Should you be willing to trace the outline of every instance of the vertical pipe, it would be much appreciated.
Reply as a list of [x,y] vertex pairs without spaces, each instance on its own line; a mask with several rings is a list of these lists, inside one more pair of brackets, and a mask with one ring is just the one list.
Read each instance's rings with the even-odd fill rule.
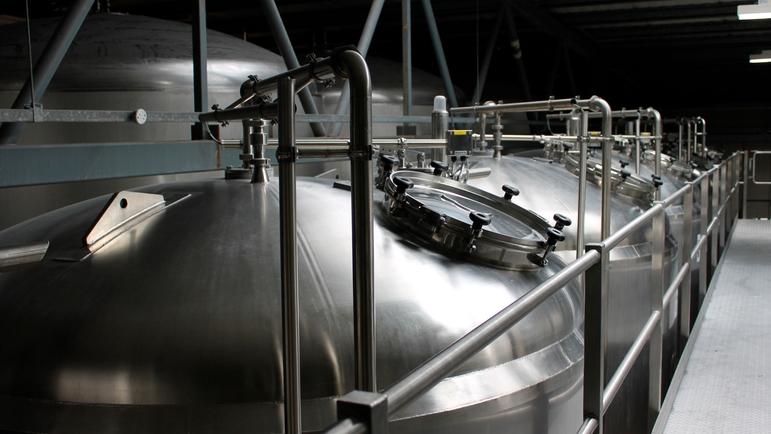
[[583,254],[585,246],[585,230],[586,208],[587,153],[588,141],[588,111],[585,110],[581,112],[580,129],[580,138],[579,143],[580,149],[579,172],[579,180],[577,225],[576,229],[577,233],[577,250],[576,254],[577,258]]
[[499,32],[504,12],[505,4],[501,3],[499,10],[495,17],[492,32],[485,53],[480,72],[480,80],[477,84],[474,91],[471,103],[479,103],[486,79]]
[[[663,207],[661,212],[655,215],[652,222],[653,230],[652,236],[651,299],[651,315],[655,312],[662,313],[663,295],[665,291],[664,266],[666,212]],[[651,431],[658,417],[661,404],[661,387],[662,383],[661,374],[662,365],[663,327],[664,315],[660,315],[649,341],[649,390],[648,413],[648,431]]]
[[[280,53],[284,59],[286,65],[289,71],[300,67],[300,66],[277,7],[274,0],[259,0],[279,49]],[[319,114],[308,86],[300,91],[298,95],[303,108],[307,114]],[[327,136],[326,130],[322,123],[312,122],[310,125],[314,135],[318,137]]]
[[[446,109],[446,97],[439,95],[434,97],[434,106],[431,117],[432,125],[432,138],[437,139],[444,139],[449,126],[449,114]],[[435,161],[445,162],[445,149],[442,148],[432,150],[432,159]]]
[[[402,59],[403,105],[403,116],[412,116],[412,54],[411,31],[411,0],[402,0]],[[405,133],[410,123],[405,123],[404,127]]]
[[635,124],[635,133],[636,137],[635,150],[635,173],[639,175],[640,174],[641,156],[641,134],[640,129],[641,119],[641,114],[638,109],[637,118]]
[[[654,120],[652,136],[655,141],[655,153],[654,172],[656,176],[661,176],[661,137],[663,129],[662,128],[662,119],[660,113],[656,110],[652,108],[647,109],[648,116]],[[657,189],[655,195],[655,200],[660,200],[660,189]]]
[[[372,40],[385,0],[373,0],[364,28],[357,47],[358,51],[366,58],[368,50]],[[350,105],[350,83],[346,81],[343,88],[335,111],[336,115],[343,115],[347,112]],[[338,122],[331,126],[332,136],[339,136],[343,124]]]
[[351,107],[350,140],[353,236],[354,328],[356,347],[356,390],[377,392],[376,377],[376,333],[374,279],[373,204],[372,133],[371,128],[372,117],[371,81],[366,62],[361,54],[355,51],[343,51],[338,58],[349,77],[351,84]]
[[682,120],[678,120],[678,160],[683,161],[688,161],[688,159],[683,157],[682,149],[683,129]]
[[[94,0],[74,0],[52,35],[35,66],[32,74],[25,83],[18,95],[11,108],[16,109],[22,109],[31,103],[33,91],[37,102],[41,101],[48,86],[81,26],[89,12]],[[26,124],[19,122],[7,122],[0,125],[0,145],[16,144]],[[32,83],[32,76],[34,76],[34,90]]]
[[433,12],[430,0],[422,0],[423,7],[425,12],[428,26],[435,53],[442,78],[444,82],[446,92],[451,106],[456,108],[458,104],[447,64],[435,18]]
[[696,120],[697,123],[696,126],[698,132],[698,124],[700,123],[702,126],[702,141],[701,148],[703,153],[703,157],[707,158],[706,137],[707,133],[706,132],[706,120],[700,117],[697,117]]
[[603,434],[603,398],[605,382],[605,320],[608,284],[604,274],[608,264],[609,254],[604,245],[600,244],[587,244],[586,251],[597,250],[600,254],[600,260],[587,270],[584,277],[585,302],[584,339],[584,384],[583,388],[584,418],[594,418],[599,422],[595,434]]
[[279,148],[276,153],[279,164],[280,239],[281,259],[282,312],[282,329],[284,356],[283,363],[285,434],[302,434],[301,420],[300,347],[297,248],[295,164],[296,158],[294,124],[294,110],[295,80],[291,78],[284,78],[279,81],[278,91],[279,111]]
[[602,148],[603,153],[602,162],[602,177],[603,181],[601,186],[602,200],[601,239],[605,239],[610,235],[611,201],[611,175],[612,153],[612,114],[611,109],[607,102],[600,98],[593,96],[590,100],[590,108],[596,111],[600,111],[602,115],[602,135],[603,139]]

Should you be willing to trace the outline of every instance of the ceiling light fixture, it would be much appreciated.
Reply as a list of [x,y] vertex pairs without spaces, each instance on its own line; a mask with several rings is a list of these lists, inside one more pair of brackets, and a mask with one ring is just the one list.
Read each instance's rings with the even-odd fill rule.
[[771,19],[771,4],[768,3],[768,0],[758,0],[758,4],[754,5],[739,5],[737,8],[737,13],[739,20],[767,19]]
[[750,57],[750,63],[771,63],[771,50],[764,50],[759,54],[751,54]]

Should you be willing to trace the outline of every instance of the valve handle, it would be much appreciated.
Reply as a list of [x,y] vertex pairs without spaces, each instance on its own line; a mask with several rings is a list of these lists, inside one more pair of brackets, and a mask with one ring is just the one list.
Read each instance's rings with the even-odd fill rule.
[[404,194],[407,189],[414,187],[413,181],[407,178],[397,176],[393,178],[394,183],[396,186],[396,190],[397,194]]
[[555,226],[555,230],[556,229],[561,231],[564,227],[569,226],[573,223],[572,222],[571,219],[566,216],[562,215],[563,214],[556,213],[553,217],[556,222]]
[[435,160],[431,161],[430,166],[434,168],[433,175],[438,176],[440,176],[449,169],[448,165],[441,162],[441,161],[440,161]]
[[504,185],[503,184],[502,189],[504,192],[504,199],[509,200],[511,200],[513,196],[518,196],[521,192],[516,188],[512,186],[508,185]]
[[391,155],[387,154],[381,154],[379,158],[383,165],[385,169],[389,171],[393,169],[394,167],[399,165],[399,160],[395,157]]
[[491,215],[475,211],[469,212],[469,217],[472,222],[472,229],[476,231],[480,230],[483,226],[487,226],[491,223],[492,217]]
[[654,180],[659,180],[659,181],[661,180],[661,176],[660,175],[652,174],[651,177]]
[[631,177],[631,173],[625,170],[621,170],[620,174],[622,178],[622,180],[626,180],[630,175]]
[[622,159],[621,161],[620,159],[620,164],[622,169],[631,164],[631,162],[627,160]]
[[654,178],[653,183],[656,188],[657,188],[664,184],[663,183],[662,181],[655,179]]
[[565,236],[560,230],[553,228],[549,227],[546,232],[548,237],[547,244],[554,247],[557,243],[565,240]]

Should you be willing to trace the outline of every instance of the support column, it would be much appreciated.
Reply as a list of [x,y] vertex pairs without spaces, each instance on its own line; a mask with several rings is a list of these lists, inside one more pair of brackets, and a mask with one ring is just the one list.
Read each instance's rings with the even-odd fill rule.
[[[287,69],[291,70],[299,68],[300,66],[288,35],[274,0],[260,0],[263,9],[274,37],[278,45],[280,53],[284,59]],[[302,106],[306,114],[319,114],[308,87],[300,91],[298,95]],[[327,136],[326,130],[323,124],[318,122],[312,122],[310,125],[313,132],[314,136],[319,137]]]
[[[402,0],[402,72],[403,94],[403,116],[412,116],[412,53],[411,30],[411,0]],[[410,123],[404,123],[404,130],[407,131]]]
[[452,107],[458,107],[458,104],[443,49],[438,29],[430,0],[422,0],[423,7],[425,12],[428,26],[435,53],[442,78],[443,79],[447,96]]
[[[193,11],[192,16],[193,42],[193,71],[194,111],[199,113],[208,111],[208,88],[207,65],[207,31],[206,8],[206,0],[192,0]],[[194,124],[192,128],[192,140],[202,140],[206,138],[204,124],[199,122]]]
[[[51,37],[33,70],[32,77],[29,77],[13,104],[11,109],[22,109],[31,104],[33,92],[38,103],[42,99],[43,95],[91,8],[95,0],[74,0]],[[0,146],[18,143],[18,139],[26,124],[17,122],[18,123],[3,123],[0,127]]]
[[474,91],[471,103],[481,103],[480,99],[484,86],[495,47],[500,27],[504,13],[505,5],[502,3],[497,13],[493,24],[493,28],[483,60],[479,76],[479,80]]
[[[373,0],[368,17],[361,35],[357,48],[363,57],[366,58],[368,50],[372,40],[383,6],[385,0]],[[347,112],[350,105],[350,83],[346,80],[336,108],[336,115],[343,115]],[[339,136],[343,123],[335,123],[330,127],[332,136]]]

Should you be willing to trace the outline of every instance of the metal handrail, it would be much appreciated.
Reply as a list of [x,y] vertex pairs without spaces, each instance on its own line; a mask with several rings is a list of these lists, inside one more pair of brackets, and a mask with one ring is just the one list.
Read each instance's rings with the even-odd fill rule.
[[[590,434],[603,425],[598,421],[609,407],[629,372],[661,319],[661,312],[670,303],[676,289],[690,272],[690,260],[682,265],[676,277],[670,285],[663,298],[661,311],[653,311],[609,382],[603,391],[601,402],[601,415],[597,416],[593,414],[585,418],[584,423],[577,433],[584,434]],[[662,202],[653,206],[660,209],[652,209],[628,224],[613,236],[600,244],[609,250],[618,241],[624,240],[615,236],[621,232],[629,234],[631,227],[639,228],[642,224],[641,220],[647,220],[656,216],[665,208],[672,204],[681,196],[693,193],[693,185],[708,181],[708,176],[713,176],[734,160],[744,153],[735,153],[720,165],[703,174],[695,180],[672,195]],[[708,237],[717,225],[721,224],[720,219],[725,216],[725,210],[731,201],[734,194],[738,192],[737,186],[739,182],[737,179],[717,210],[713,210],[713,216],[707,230],[702,233],[701,239],[695,248],[687,255],[691,260],[700,252],[701,248],[705,248]],[[691,225],[690,219],[684,219],[684,225]],[[661,401],[659,398],[656,410],[657,416]],[[707,207],[703,207],[701,212],[708,213]],[[587,428],[592,421],[595,427]],[[725,230],[725,224],[720,228]]]
[[[565,285],[582,274],[598,266],[602,267],[610,250],[649,221],[659,218],[659,222],[653,224],[662,227],[665,209],[681,197],[693,193],[693,186],[708,181],[710,176],[724,175],[729,176],[729,172],[717,172],[741,154],[736,153],[727,160],[704,174],[646,212],[600,243],[588,246],[586,253],[448,347],[389,388],[384,393],[387,397],[387,415],[391,415],[424,394],[471,357],[507,331],[531,311]],[[619,390],[621,385],[648,341],[657,333],[661,334],[660,326],[662,307],[669,304],[676,288],[685,281],[691,271],[690,260],[681,266],[675,279],[661,297],[658,309],[652,309],[651,314],[608,384],[604,386],[604,372],[597,376],[595,372],[592,378],[599,378],[602,383],[596,390],[601,391],[598,411],[594,414],[589,411],[578,433],[590,434],[602,428],[602,417]],[[725,216],[727,207],[737,192],[735,179],[731,191],[713,212],[708,231],[702,231],[702,239],[693,250],[686,254],[692,260],[694,251],[706,247],[707,236]],[[360,433],[373,424],[344,418],[328,428],[325,433]],[[657,250],[664,250],[664,234],[661,230],[661,240],[654,239],[654,259]],[[702,220],[709,214],[708,206],[702,206]],[[721,193],[715,186],[705,197]],[[658,378],[655,385],[652,380],[652,388],[661,388]],[[654,412],[657,416],[661,395],[657,395],[658,405]],[[684,224],[691,225],[690,212]],[[658,355],[662,354],[660,341],[657,347]],[[659,252],[659,260],[663,263],[663,255]]]

